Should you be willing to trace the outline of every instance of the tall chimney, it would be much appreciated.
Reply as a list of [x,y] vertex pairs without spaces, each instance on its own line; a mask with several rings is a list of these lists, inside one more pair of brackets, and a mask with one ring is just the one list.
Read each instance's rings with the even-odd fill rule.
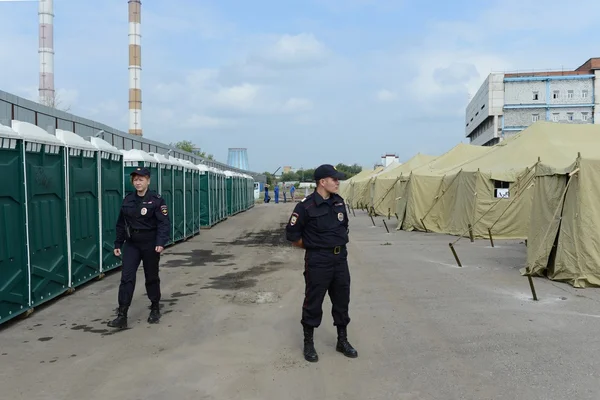
[[52,107],[56,107],[54,81],[54,58],[53,35],[53,0],[39,0],[38,17],[39,15],[39,59],[40,63],[39,92],[39,102],[44,105]]
[[129,10],[129,134],[142,136],[141,111],[142,106],[141,81],[141,0],[128,0]]

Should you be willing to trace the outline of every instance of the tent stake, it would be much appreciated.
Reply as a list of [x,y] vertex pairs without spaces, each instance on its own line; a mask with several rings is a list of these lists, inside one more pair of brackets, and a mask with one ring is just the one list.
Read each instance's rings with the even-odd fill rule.
[[470,224],[469,224],[468,225],[470,240],[473,244],[474,240],[472,225]]
[[534,301],[538,301],[538,300],[534,286],[533,281],[530,275],[528,275],[529,284],[530,286]]
[[527,239],[525,239],[525,245],[527,248]]
[[399,219],[397,212],[396,214],[395,212],[395,216],[398,221]]
[[389,230],[385,221],[385,219],[383,219],[383,222],[388,234],[390,233]]
[[354,218],[356,215],[355,214],[354,207],[352,207],[352,211]]
[[493,249],[494,245],[493,239],[492,235],[491,228],[488,228],[488,230],[491,246]]
[[373,216],[369,214],[370,217],[372,221],[374,227],[375,225],[376,227],[374,220],[373,221]]
[[422,224],[424,228],[426,233],[430,233],[429,232],[422,218],[421,217],[420,221]]
[[459,267],[462,267],[462,265],[460,261],[452,243],[449,243],[449,246],[452,252]]

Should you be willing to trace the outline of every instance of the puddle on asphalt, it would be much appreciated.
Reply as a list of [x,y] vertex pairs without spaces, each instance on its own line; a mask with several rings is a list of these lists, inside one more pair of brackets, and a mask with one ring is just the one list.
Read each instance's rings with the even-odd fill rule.
[[211,282],[206,286],[202,287],[202,289],[209,289],[232,290],[250,288],[256,285],[257,281],[258,280],[253,278],[279,269],[276,267],[285,263],[277,261],[273,261],[268,263],[262,264],[251,268],[247,270],[227,273],[222,275],[210,278]]
[[270,247],[287,246],[289,243],[286,238],[285,229],[286,223],[280,223],[279,228],[267,230],[251,233],[243,232],[239,237],[232,241],[222,242],[215,241],[214,244],[218,246],[227,246],[232,245],[236,246],[259,247]]
[[185,257],[185,259],[171,259],[162,263],[163,268],[192,267],[198,267],[205,266],[209,263],[217,264],[234,257],[233,255],[223,254],[216,254],[211,250],[195,249],[187,252],[178,252],[170,253],[170,255]]

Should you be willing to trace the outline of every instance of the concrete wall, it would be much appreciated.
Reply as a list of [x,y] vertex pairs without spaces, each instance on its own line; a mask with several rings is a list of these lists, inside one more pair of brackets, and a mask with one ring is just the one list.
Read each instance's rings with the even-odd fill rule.
[[[550,116],[549,121],[564,123],[574,123],[579,124],[586,123],[591,124],[593,111],[591,107],[569,107],[567,108],[555,108],[550,110]],[[533,115],[536,114],[539,116],[539,120],[546,120],[546,108],[529,108],[525,109],[507,109],[504,114],[505,122],[505,127],[525,127],[529,126],[534,122]],[[587,113],[587,121],[583,120],[583,113]],[[572,120],[569,119],[569,114],[572,114]]]
[[193,154],[182,151],[169,145],[142,137],[123,132],[98,122],[90,120],[52,108],[44,106],[34,102],[0,90],[0,124],[10,126],[12,119],[35,124],[51,133],[57,128],[73,132],[83,137],[95,136],[99,131],[104,130],[101,138],[119,149],[127,150],[138,149],[149,152],[164,154],[171,150],[170,156],[190,161],[197,165],[201,162],[207,165],[222,169],[235,171],[253,176],[256,181],[266,182],[266,177],[262,174],[254,172],[240,170],[214,160],[207,160]]
[[[558,104],[587,104],[592,102],[593,86],[593,81],[590,77],[589,79],[564,80],[536,81],[514,81],[505,82],[505,97],[507,105]],[[556,92],[558,97],[554,98]],[[570,98],[569,95],[570,91],[572,92]],[[537,99],[534,97],[537,93]]]
[[498,121],[497,117],[502,115],[504,103],[504,74],[495,73],[488,76],[467,107],[465,117],[465,136],[470,138],[472,144],[479,145],[483,145],[498,135],[498,123],[494,124],[494,121]]

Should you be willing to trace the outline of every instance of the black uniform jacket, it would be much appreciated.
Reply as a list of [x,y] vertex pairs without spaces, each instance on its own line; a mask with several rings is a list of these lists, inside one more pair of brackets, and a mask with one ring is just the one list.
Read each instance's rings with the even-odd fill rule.
[[286,237],[288,241],[295,242],[302,238],[305,249],[324,248],[332,248],[338,246],[342,246],[348,243],[348,217],[343,197],[333,193],[326,201],[316,190],[301,202],[297,204],[290,218],[286,227]]
[[139,197],[136,192],[132,192],[124,198],[116,225],[116,238],[114,246],[115,250],[121,248],[127,237],[126,223],[130,232],[156,230],[156,241],[155,245],[164,247],[169,240],[170,234],[170,222],[167,205],[162,197],[154,191],[148,191],[143,198]]

